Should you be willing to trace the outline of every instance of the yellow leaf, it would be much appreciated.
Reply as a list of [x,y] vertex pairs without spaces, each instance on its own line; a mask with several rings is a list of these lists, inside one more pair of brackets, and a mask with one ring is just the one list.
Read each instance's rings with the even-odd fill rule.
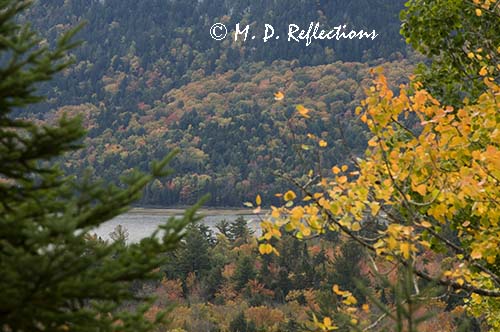
[[486,67],[482,67],[480,71],[479,72],[480,75],[482,76],[486,76],[488,73],[488,71]]
[[376,214],[379,212],[380,208],[380,204],[377,202],[371,202],[370,204],[371,212],[372,216],[378,215]]
[[296,108],[298,112],[302,117],[306,118],[310,118],[311,117],[307,114],[311,111],[310,110],[306,108],[302,105],[298,105]]
[[259,250],[260,254],[264,255],[265,254],[271,254],[269,253],[273,252],[273,247],[269,244],[260,244],[259,246]]
[[302,228],[302,234],[305,236],[310,236],[311,234],[311,229],[309,227],[305,226],[303,227]]
[[480,9],[476,9],[475,12],[477,16],[482,16],[482,11]]
[[332,325],[332,322],[330,318],[329,317],[325,317],[323,320],[323,323],[327,329],[328,328]]
[[433,226],[432,225],[431,223],[427,221],[423,221],[422,223],[421,221],[421,226],[425,228],[429,228]]
[[431,246],[431,244],[427,241],[421,240],[423,241],[419,241],[419,243],[423,246],[427,248],[430,248]]
[[359,222],[356,222],[352,224],[351,229],[354,231],[358,231],[362,228],[361,227]]
[[365,304],[362,305],[362,310],[366,312],[369,312],[369,305],[365,303]]
[[319,146],[322,147],[326,147],[327,146],[327,142],[323,140],[320,140],[319,142]]
[[332,172],[335,174],[339,174],[341,170],[336,166],[335,165],[332,169]]
[[296,207],[292,209],[291,214],[291,219],[294,220],[299,220],[303,217],[304,213],[304,209],[301,207]]
[[415,100],[417,104],[424,104],[426,101],[427,97],[425,92],[423,91],[417,91],[415,95]]
[[357,303],[357,301],[355,297],[351,295],[350,295],[342,302],[345,303],[347,305],[353,305]]
[[340,290],[338,285],[336,284],[334,285],[333,285],[332,289],[334,293],[341,296],[345,294],[345,291],[342,291]]
[[424,196],[426,194],[427,190],[427,188],[425,184],[421,184],[417,186],[413,188],[413,189],[421,195]]
[[262,203],[260,194],[259,193],[256,197],[256,200],[255,201],[258,206],[262,205],[260,204]]
[[471,296],[473,303],[477,303],[478,304],[482,303],[482,297],[479,295],[475,293],[472,293]]
[[279,91],[274,94],[274,98],[276,101],[280,101],[284,99],[285,96],[284,95],[281,91]]
[[409,259],[410,257],[410,243],[406,242],[404,242],[400,244],[400,249],[402,254],[405,259]]
[[387,240],[387,244],[389,249],[391,249],[391,250],[397,247],[397,241],[394,237],[390,236]]
[[278,229],[275,229],[271,230],[271,232],[272,236],[278,239],[281,237],[281,233]]
[[474,249],[471,253],[471,255],[470,255],[472,259],[481,259],[482,257],[482,252],[480,250],[476,249]]
[[294,192],[290,190],[291,191],[286,192],[284,195],[284,200],[286,201],[290,201],[296,198],[296,194]]

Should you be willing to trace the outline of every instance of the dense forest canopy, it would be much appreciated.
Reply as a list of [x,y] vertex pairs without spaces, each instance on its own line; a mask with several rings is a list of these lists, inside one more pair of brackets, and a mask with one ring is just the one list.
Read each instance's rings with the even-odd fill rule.
[[[202,192],[211,192],[210,205],[238,205],[259,193],[271,197],[281,186],[280,179],[273,175],[273,170],[279,169],[289,171],[295,175],[317,163],[315,139],[307,139],[306,134],[311,132],[329,142],[331,149],[322,152],[324,168],[332,162],[343,162],[349,154],[360,150],[365,144],[362,124],[353,113],[363,94],[363,76],[368,74],[370,66],[357,63],[336,63],[329,65],[291,69],[289,61],[271,66],[256,64],[215,76],[209,76],[167,93],[164,102],[139,113],[128,113],[118,116],[110,110],[101,110],[91,105],[64,107],[53,115],[60,115],[64,111],[74,113],[86,110],[89,136],[86,140],[87,147],[66,163],[66,168],[82,172],[87,168],[110,179],[133,166],[146,168],[152,155],[156,157],[178,146],[183,150],[174,163],[177,171],[175,178],[163,183],[155,182],[146,193],[143,202],[157,204],[193,203]],[[408,61],[397,61],[387,64],[394,81],[401,83],[408,67]],[[303,118],[297,117],[292,102],[303,102],[314,110],[307,125]],[[284,87],[291,103],[285,104],[274,100],[272,91]],[[307,140],[307,145],[302,144],[302,138]]]
[[[274,194],[279,187],[279,181],[270,173],[273,167],[304,167],[310,160],[297,164],[297,149],[287,131],[292,108],[273,106],[273,90],[281,90],[298,102],[310,102],[309,106],[317,110],[313,133],[321,137],[329,128],[336,132],[331,143],[335,148],[323,157],[327,165],[345,157],[341,146],[359,149],[364,145],[361,123],[352,116],[356,103],[364,96],[361,81],[368,67],[381,64],[380,58],[393,60],[387,67],[393,68],[399,84],[406,75],[397,74],[411,67],[407,61],[400,61],[406,53],[403,39],[399,34],[399,14],[404,2],[400,0],[354,1],[166,1],[153,0],[59,1],[36,1],[24,17],[45,33],[46,43],[52,43],[57,35],[82,21],[88,22],[78,35],[85,42],[74,52],[76,64],[57,77],[50,85],[42,85],[41,92],[48,95],[47,102],[30,108],[40,119],[49,120],[62,112],[84,114],[89,135],[87,148],[66,164],[67,170],[81,175],[86,167],[110,180],[135,167],[144,169],[152,156],[159,156],[176,145],[185,148],[177,165],[178,175],[169,183],[155,183],[148,188],[141,203],[159,205],[192,203],[203,193],[211,193],[212,197],[208,204],[237,206],[257,192]],[[272,24],[277,31],[292,23],[307,28],[311,22],[318,22],[327,30],[344,23],[353,29],[376,30],[379,35],[375,40],[319,40],[308,46],[287,42],[285,38],[265,44],[260,38],[236,43],[230,38],[219,42],[209,37],[209,28],[215,22],[224,22],[231,31],[239,23],[263,30],[265,23]],[[298,134],[305,134],[304,124],[293,124]],[[341,132],[347,136],[341,145]]]

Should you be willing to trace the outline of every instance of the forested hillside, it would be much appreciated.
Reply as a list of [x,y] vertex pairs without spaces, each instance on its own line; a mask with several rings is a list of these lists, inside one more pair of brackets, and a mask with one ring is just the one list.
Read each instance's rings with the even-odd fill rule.
[[[327,167],[333,162],[345,162],[351,153],[361,152],[365,145],[364,128],[353,112],[364,94],[363,88],[370,66],[358,63],[336,63],[329,65],[291,69],[289,61],[268,66],[262,63],[204,78],[168,92],[156,107],[143,106],[140,111],[116,115],[111,109],[99,108],[89,104],[63,107],[52,115],[59,116],[65,111],[71,114],[84,113],[89,134],[85,148],[67,162],[66,167],[79,173],[88,168],[100,176],[111,178],[132,167],[147,168],[151,159],[163,155],[178,146],[183,150],[173,164],[177,174],[167,182],[155,181],[146,193],[143,202],[153,204],[193,203],[203,193],[211,193],[210,205],[239,205],[259,193],[268,199],[283,187],[279,179],[273,175],[273,170],[281,170],[297,175],[306,170],[319,167],[317,153],[321,151],[322,166]],[[408,67],[408,61],[399,61],[386,64],[394,82],[402,83]],[[295,103],[302,103],[311,110],[308,121],[295,111]],[[286,103],[274,100],[273,91],[284,89],[288,99]],[[329,149],[321,149],[318,144],[320,138],[324,138],[329,145]],[[318,137],[307,137],[308,132]]]
[[[214,72],[221,73],[255,61],[271,62],[278,59],[291,60],[297,59],[301,65],[314,65],[330,63],[335,60],[352,61],[368,60],[389,56],[393,53],[404,49],[404,42],[399,34],[399,12],[403,7],[403,0],[317,1],[305,0],[283,1],[241,1],[215,0],[211,1],[185,0],[147,0],[143,1],[125,0],[51,0],[39,1],[31,9],[27,18],[34,21],[37,28],[47,33],[48,41],[53,40],[58,34],[83,21],[89,22],[78,36],[86,42],[75,51],[78,65],[68,70],[65,78],[56,81],[55,99],[52,105],[59,106],[84,102],[104,102],[114,107],[129,107],[140,102],[153,103],[171,88],[178,87]],[[312,22],[319,22],[326,28],[346,24],[351,28],[371,30],[375,29],[379,35],[376,40],[353,41],[349,40],[316,42],[308,47],[287,42],[285,38],[265,45],[260,38],[242,44],[233,42],[229,37],[222,42],[210,39],[209,28],[216,22],[224,22],[231,31],[237,23],[252,25],[263,31],[264,23],[272,24],[277,29],[285,30],[289,23],[294,23],[306,28]],[[110,86],[109,77],[121,78]]]
[[[259,192],[267,196],[276,192],[281,186],[271,169],[304,170],[319,161],[307,159],[307,151],[299,152],[298,137],[310,132],[319,137],[329,135],[330,148],[323,156],[326,165],[346,159],[346,147],[355,152],[364,147],[363,129],[352,113],[364,95],[362,80],[367,77],[368,67],[392,60],[387,66],[396,83],[401,83],[408,72],[410,62],[402,60],[405,53],[404,43],[399,34],[398,15],[404,0],[352,1],[196,1],[122,0],[90,1],[38,1],[24,17],[45,33],[47,43],[52,43],[57,35],[82,21],[88,22],[78,35],[85,43],[73,51],[77,62],[48,86],[41,85],[41,91],[49,96],[48,102],[30,108],[41,119],[51,119],[63,112],[85,115],[88,132],[87,148],[65,165],[68,170],[80,175],[87,168],[105,179],[115,179],[132,168],[145,169],[151,160],[179,145],[184,150],[174,165],[178,175],[168,183],[155,182],[148,189],[141,203],[159,205],[192,203],[203,193],[211,193],[210,205],[237,205]],[[265,22],[271,24],[278,30],[293,22],[305,28],[313,21],[321,23],[324,28],[345,24],[354,29],[376,30],[379,35],[375,40],[316,41],[307,47],[282,40],[264,44],[261,39],[236,44],[230,37],[221,42],[210,38],[209,29],[214,22],[223,22],[231,29],[240,22],[262,30]],[[306,103],[313,111],[313,125],[306,129],[302,120],[293,118],[295,103]],[[287,96],[287,104],[275,102],[272,94],[281,89]]]

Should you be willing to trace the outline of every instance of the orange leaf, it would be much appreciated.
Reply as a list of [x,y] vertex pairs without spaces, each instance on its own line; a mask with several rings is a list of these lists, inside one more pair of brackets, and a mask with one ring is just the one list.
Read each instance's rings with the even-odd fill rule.
[[274,95],[274,99],[277,101],[280,101],[284,99],[285,95],[280,91],[278,93],[277,91]]
[[470,255],[472,259],[481,259],[482,257],[482,253],[478,249],[474,249],[471,253],[471,255]]
[[415,187],[414,186],[414,190],[420,194],[420,195],[424,196],[426,193],[427,192],[427,188],[425,184],[421,184],[419,185]]

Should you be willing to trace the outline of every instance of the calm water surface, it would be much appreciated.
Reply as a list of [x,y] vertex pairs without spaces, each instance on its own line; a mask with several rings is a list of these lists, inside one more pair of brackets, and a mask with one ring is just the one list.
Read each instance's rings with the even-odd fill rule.
[[[128,232],[128,242],[138,242],[143,238],[151,235],[157,228],[160,224],[165,222],[172,215],[172,211],[164,210],[160,211],[149,211],[139,212],[135,211],[121,215],[105,223],[95,230],[95,234],[105,240],[110,240],[109,234],[113,232],[118,225],[125,227]],[[255,215],[230,214],[220,213],[215,210],[211,216],[209,212],[203,212],[204,218],[202,222],[216,232],[215,226],[219,221],[224,219],[230,222],[235,220],[240,216],[244,217],[247,222],[249,227],[257,234],[260,233],[259,221]]]

